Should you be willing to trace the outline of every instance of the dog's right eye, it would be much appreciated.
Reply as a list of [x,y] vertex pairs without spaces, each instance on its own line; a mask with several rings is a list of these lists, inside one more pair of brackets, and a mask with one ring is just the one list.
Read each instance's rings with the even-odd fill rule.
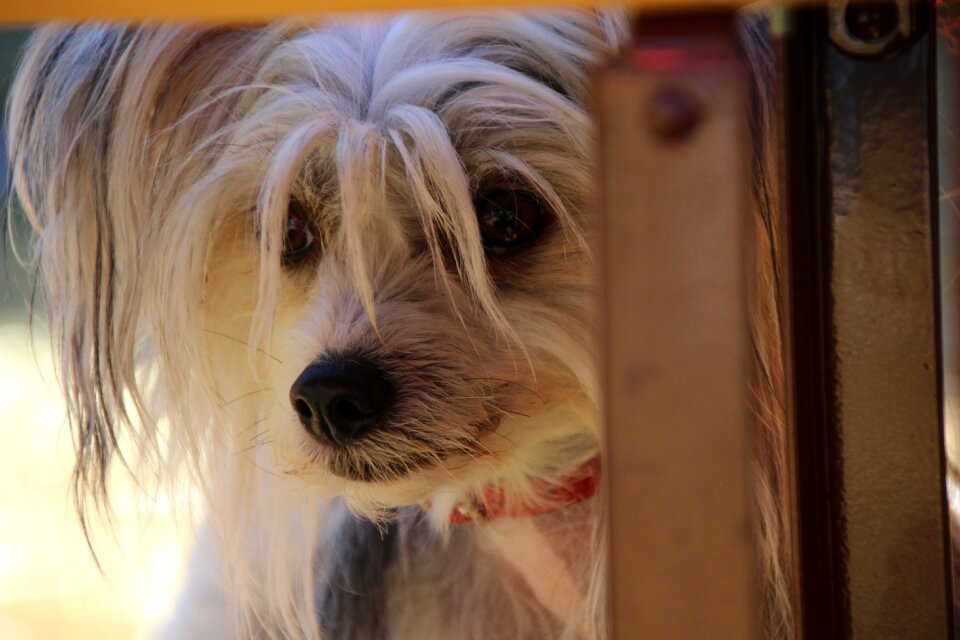
[[532,195],[523,191],[511,189],[496,189],[482,194],[475,204],[479,225],[484,244],[489,248],[498,251],[504,251],[524,245],[533,239],[542,231],[546,215],[544,206]]
[[317,241],[318,231],[310,220],[308,214],[298,202],[292,201],[290,205],[284,233],[284,243],[282,255],[282,261],[285,266],[294,266],[300,263],[313,254]]

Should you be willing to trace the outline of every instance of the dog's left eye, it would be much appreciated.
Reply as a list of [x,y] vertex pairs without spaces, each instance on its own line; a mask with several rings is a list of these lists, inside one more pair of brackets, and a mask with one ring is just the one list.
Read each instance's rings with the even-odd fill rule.
[[284,243],[282,257],[283,263],[288,266],[296,265],[311,254],[317,239],[317,232],[315,226],[310,222],[307,213],[299,203],[292,202],[290,206],[284,234]]
[[480,230],[485,244],[490,248],[509,249],[525,244],[537,236],[542,229],[545,216],[544,207],[535,197],[522,191],[501,189],[482,194],[477,200],[476,208]]

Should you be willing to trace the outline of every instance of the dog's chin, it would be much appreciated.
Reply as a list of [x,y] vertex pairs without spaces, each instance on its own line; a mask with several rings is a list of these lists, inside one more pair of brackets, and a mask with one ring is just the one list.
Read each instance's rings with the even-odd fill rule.
[[[450,474],[458,469],[496,454],[484,441],[495,436],[502,419],[499,415],[492,414],[457,429],[436,429],[436,438],[424,432],[408,432],[401,426],[387,424],[379,427],[375,432],[344,443],[334,444],[326,438],[306,435],[307,446],[311,451],[311,467],[318,467],[331,476],[343,481],[367,484],[396,484],[414,476],[439,472]],[[461,434],[457,439],[448,436],[449,431]]]
[[[406,448],[402,452],[386,452],[376,443],[364,443],[362,439],[348,446],[336,446],[318,443],[313,437],[303,434],[311,454],[297,464],[289,466],[285,474],[305,484],[310,490],[326,498],[339,497],[360,512],[420,503],[439,493],[457,493],[513,475],[523,469],[538,470],[551,467],[556,450],[563,450],[567,456],[572,449],[595,449],[597,439],[593,414],[581,395],[541,413],[528,416],[497,416],[476,427],[477,437],[471,447],[425,450],[418,453]],[[570,457],[578,460],[578,453]]]
[[436,470],[446,471],[478,461],[493,453],[483,443],[483,435],[495,433],[501,420],[500,416],[490,416],[470,426],[464,431],[476,433],[478,437],[457,442],[455,446],[432,447],[426,439],[409,438],[404,449],[391,451],[374,438],[369,443],[365,438],[343,445],[332,445],[320,443],[320,462],[331,475],[344,480],[361,483],[395,483],[416,474],[427,473]]
[[381,468],[375,474],[362,467],[358,468],[348,463],[344,468],[337,468],[337,456],[334,452],[327,461],[318,461],[289,475],[304,483],[310,491],[324,498],[343,498],[354,510],[364,513],[421,503],[438,491],[471,485],[478,466],[486,467],[488,471],[499,466],[494,459],[475,458],[461,454],[450,455],[440,462],[433,458],[418,467],[407,465],[391,479],[382,478]]

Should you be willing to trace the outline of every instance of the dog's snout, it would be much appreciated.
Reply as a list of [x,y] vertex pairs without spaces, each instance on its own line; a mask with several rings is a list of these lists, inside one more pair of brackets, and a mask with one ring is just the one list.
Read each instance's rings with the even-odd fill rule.
[[290,390],[290,400],[303,426],[313,435],[324,443],[340,445],[355,439],[378,425],[389,408],[394,394],[393,388],[381,369],[363,360],[352,358],[348,359],[325,359],[310,364],[295,381]]

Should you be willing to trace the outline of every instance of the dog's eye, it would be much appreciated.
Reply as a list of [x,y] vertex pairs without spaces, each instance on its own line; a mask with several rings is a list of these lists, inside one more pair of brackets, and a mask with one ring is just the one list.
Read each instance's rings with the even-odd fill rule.
[[480,230],[485,244],[490,248],[508,249],[523,245],[537,236],[542,229],[545,216],[544,207],[535,197],[522,191],[501,189],[484,193],[477,199],[476,208]]
[[300,203],[292,201],[290,205],[284,233],[284,243],[282,257],[283,263],[288,266],[296,265],[311,254],[317,239],[317,231],[315,227],[309,220],[308,215]]

